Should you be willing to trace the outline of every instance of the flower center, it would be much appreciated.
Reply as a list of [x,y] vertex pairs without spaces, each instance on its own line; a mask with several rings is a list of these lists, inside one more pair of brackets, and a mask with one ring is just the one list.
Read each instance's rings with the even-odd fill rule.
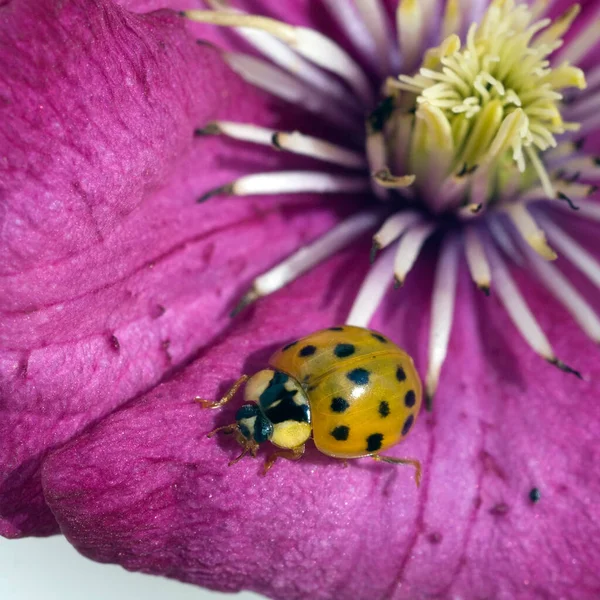
[[[388,164],[395,173],[410,173],[415,176],[413,189],[433,213],[452,211],[468,218],[499,198],[506,199],[539,179],[547,198],[556,198],[556,193],[540,157],[541,153],[557,145],[555,135],[578,129],[578,124],[565,122],[561,115],[562,89],[569,87],[586,88],[583,71],[566,63],[551,69],[548,56],[562,45],[562,38],[580,9],[574,5],[555,21],[535,19],[535,9],[509,0],[494,0],[479,24],[470,25],[464,45],[456,34],[449,35],[440,45],[427,51],[420,67],[414,75],[401,75],[387,80],[384,87],[385,99],[373,113],[368,124],[367,152],[372,159],[376,136],[381,132]],[[387,177],[390,188],[393,178]]]

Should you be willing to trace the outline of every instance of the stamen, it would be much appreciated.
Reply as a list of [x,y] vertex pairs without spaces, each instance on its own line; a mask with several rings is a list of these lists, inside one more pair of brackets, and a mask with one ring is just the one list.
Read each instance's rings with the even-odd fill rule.
[[371,67],[375,69],[379,69],[379,60],[376,47],[374,41],[362,19],[358,18],[352,2],[341,2],[338,0],[321,0],[326,6],[328,11],[335,20],[339,27],[343,30],[351,44],[368,62]]
[[443,20],[441,38],[445,39],[453,34],[459,34],[462,20],[461,9],[459,0],[448,0],[446,4]]
[[572,40],[570,44],[559,52],[554,58],[554,63],[566,61],[577,65],[598,42],[598,32],[600,29],[600,19],[596,18],[589,22],[587,26]]
[[387,167],[381,170],[372,174],[373,179],[375,180],[377,184],[385,188],[392,189],[396,189],[409,187],[415,180],[415,175],[393,176]]
[[[316,89],[332,97],[338,102],[343,103],[352,110],[357,110],[357,105],[351,101],[352,97],[347,92],[342,85],[322,70],[303,58],[281,41],[265,31],[249,28],[241,27],[236,29],[237,33],[246,40],[274,63]],[[243,12],[229,6],[221,0],[206,0],[213,9],[236,14],[244,14]]]
[[495,285],[495,290],[501,302],[505,308],[515,326],[532,349],[550,363],[565,371],[581,377],[579,373],[556,358],[553,350],[548,340],[528,306],[500,256],[491,244],[486,244],[486,252],[490,262]]
[[363,155],[315,137],[304,135],[298,132],[278,132],[272,129],[249,124],[226,121],[215,121],[200,129],[196,130],[196,135],[212,135],[221,134],[238,140],[272,146],[279,150],[284,150],[316,159],[352,168],[365,169],[367,165]]
[[272,145],[272,138],[276,131],[272,129],[260,127],[252,124],[242,123],[238,123],[227,121],[213,121],[195,131],[195,135],[199,136],[220,135],[224,135],[233,139],[264,145]]
[[375,264],[371,267],[362,283],[346,322],[350,325],[363,327],[367,327],[378,308],[390,284],[394,257],[394,253],[392,248],[382,252]]
[[600,289],[600,262],[576,241],[544,214],[540,212],[536,216],[551,240],[564,257],[571,261],[575,267],[588,277],[593,284]]
[[381,250],[397,239],[406,231],[422,220],[421,214],[415,211],[406,210],[398,212],[388,218],[373,237],[373,243],[377,250]]
[[268,32],[294,49],[300,54],[317,65],[336,74],[348,83],[365,105],[371,105],[373,99],[369,81],[360,67],[343,49],[329,38],[317,31],[303,27],[294,27],[286,23],[266,17],[210,11],[194,10],[183,11],[182,16],[194,21],[229,27],[243,27],[254,28]]
[[389,50],[391,46],[389,37],[389,22],[385,12],[383,3],[379,0],[355,0],[356,5],[360,13],[362,20],[374,41],[377,53],[378,70],[381,76],[385,76],[389,73],[391,56]]
[[514,203],[506,206],[504,209],[519,233],[531,248],[537,252],[540,256],[546,260],[555,260],[558,256],[548,244],[543,230],[539,228],[531,215],[523,203]]
[[314,192],[319,193],[363,193],[369,191],[369,180],[365,177],[333,175],[325,172],[309,171],[278,171],[280,172],[261,173],[244,176],[233,182],[209,191],[199,198],[197,202],[203,202],[216,195],[228,195],[241,196],[271,194],[298,193]]
[[410,72],[417,66],[419,58],[421,55],[424,24],[424,17],[422,4],[422,0],[400,0],[396,13],[396,22],[398,34],[398,39],[400,51],[403,63],[403,72]]
[[245,80],[259,88],[264,90],[274,96],[298,105],[331,121],[355,130],[358,122],[344,111],[339,110],[325,97],[315,92],[296,78],[271,64],[255,57],[247,55],[224,52],[223,57],[232,69]]
[[232,312],[232,316],[238,314],[241,310],[261,297],[268,295],[280,289],[310,269],[346,246],[377,225],[382,217],[382,211],[365,211],[356,214],[343,221],[314,242],[300,249],[278,265],[255,279],[249,292],[247,292],[238,305]]
[[431,410],[432,399],[436,391],[442,366],[447,355],[448,347],[452,326],[457,284],[459,257],[459,244],[457,238],[452,234],[447,234],[442,244],[436,270],[433,288],[431,320],[428,354],[429,358],[425,389],[426,410]]
[[435,224],[423,223],[425,224],[418,224],[414,227],[408,230],[403,236],[397,246],[396,255],[394,265],[395,287],[401,287],[404,283],[406,276],[413,266],[418,256],[421,249],[425,242],[435,229]]
[[491,278],[491,271],[487,260],[482,242],[476,228],[467,226],[464,231],[465,253],[468,266],[472,279],[479,289],[486,295],[490,296]]
[[564,275],[554,266],[542,260],[523,244],[523,250],[527,255],[530,261],[530,265],[544,285],[567,310],[585,333],[596,343],[600,343],[600,319],[591,306]]

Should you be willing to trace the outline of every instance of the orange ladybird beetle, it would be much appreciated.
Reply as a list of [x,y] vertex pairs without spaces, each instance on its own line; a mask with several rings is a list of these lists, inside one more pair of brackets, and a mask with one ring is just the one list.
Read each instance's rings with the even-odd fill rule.
[[255,457],[260,444],[269,441],[280,449],[270,456],[265,465],[265,474],[279,457],[296,460],[304,454],[306,441],[312,436],[318,451],[341,460],[368,456],[387,463],[412,465],[416,469],[415,480],[419,485],[421,470],[419,460],[383,456],[379,454],[402,441],[413,427],[420,409],[422,396],[421,382],[409,355],[384,336],[368,329],[352,326],[339,326],[322,330],[284,346],[271,357],[269,365],[273,368],[262,370],[251,377],[243,375],[220,401],[212,402],[195,398],[205,408],[219,408],[232,399],[239,388],[245,383],[245,404],[238,409],[234,423],[213,430],[209,437],[220,431],[234,433],[243,450],[239,457],[229,463],[234,464],[248,453]]

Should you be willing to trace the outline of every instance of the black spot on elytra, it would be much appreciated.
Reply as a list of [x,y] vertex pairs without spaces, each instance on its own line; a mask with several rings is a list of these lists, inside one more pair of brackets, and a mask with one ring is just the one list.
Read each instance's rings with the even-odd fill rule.
[[529,498],[531,502],[535,504],[539,502],[541,498],[541,494],[539,489],[536,487],[530,490],[529,494]]
[[414,422],[414,417],[411,413],[411,415],[409,415],[404,424],[402,430],[402,434],[403,436],[407,435],[411,428]]
[[381,401],[379,405],[379,414],[383,417],[387,417],[390,413],[389,403],[386,401]]
[[333,331],[342,331],[345,329],[342,327],[330,327],[332,328],[328,328],[328,330]]
[[304,357],[310,356],[313,355],[316,351],[316,346],[312,345],[307,345],[302,348],[299,352],[299,356]]
[[349,427],[342,425],[334,428],[331,432],[331,436],[338,441],[347,441],[349,434]]
[[388,341],[386,338],[379,334],[375,333],[371,333],[372,337],[376,339],[382,343],[387,343]]
[[355,351],[355,345],[345,343],[341,343],[336,345],[334,352],[335,356],[339,358],[344,358],[352,355]]
[[376,452],[381,448],[383,440],[384,435],[380,433],[376,433],[370,435],[367,439],[367,446],[366,448],[368,452]]
[[370,375],[369,371],[363,368],[356,368],[349,372],[346,375],[349,380],[359,385],[364,385],[368,384],[369,380],[369,375]]
[[414,391],[413,390],[409,390],[406,394],[404,400],[405,406],[409,407],[409,408],[414,406],[416,402],[416,396]]
[[297,340],[290,343],[285,346],[284,346],[282,350],[285,351],[291,348],[297,344],[298,342]]
[[397,380],[401,382],[406,380],[406,375],[403,368],[400,366],[397,367],[396,376]]
[[344,412],[349,406],[349,404],[344,398],[338,397],[332,399],[331,405],[331,409],[333,412],[340,413]]

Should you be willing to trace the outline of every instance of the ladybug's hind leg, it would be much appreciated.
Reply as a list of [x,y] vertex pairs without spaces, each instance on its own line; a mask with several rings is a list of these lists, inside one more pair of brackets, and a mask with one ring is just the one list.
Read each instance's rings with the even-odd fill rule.
[[228,391],[220,400],[216,401],[211,401],[203,399],[199,397],[195,397],[194,400],[200,404],[202,408],[219,408],[224,405],[228,402],[234,397],[241,385],[243,385],[248,379],[248,375],[242,375],[233,385]]
[[383,456],[375,454],[370,457],[375,460],[391,464],[396,464],[407,465],[411,466],[415,468],[415,482],[418,488],[420,485],[422,473],[421,465],[420,461],[416,459],[406,458],[399,458]]
[[290,460],[299,460],[303,455],[305,451],[305,446],[303,443],[302,445],[289,449],[281,449],[276,451],[270,455],[265,464],[263,475],[266,475],[267,473],[277,460],[279,458],[284,458]]

